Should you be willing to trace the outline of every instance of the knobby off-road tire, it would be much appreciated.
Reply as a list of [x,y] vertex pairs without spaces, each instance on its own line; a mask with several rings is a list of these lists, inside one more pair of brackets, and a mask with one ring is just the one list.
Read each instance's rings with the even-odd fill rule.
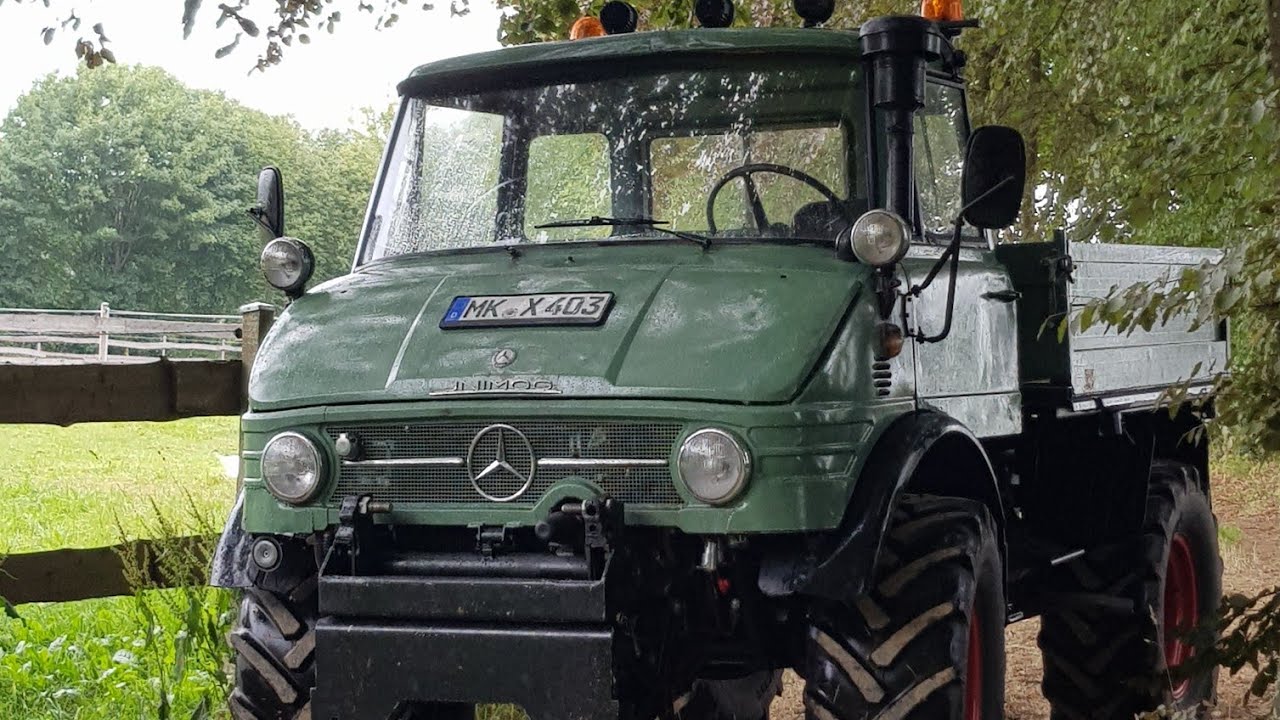
[[1039,641],[1044,658],[1043,690],[1054,720],[1083,720],[1128,718],[1162,704],[1177,709],[1194,708],[1213,699],[1216,673],[1211,671],[1175,683],[1167,669],[1192,648],[1184,641],[1186,625],[1215,616],[1221,595],[1221,561],[1218,554],[1216,523],[1194,467],[1159,461],[1153,468],[1148,493],[1143,531],[1139,542],[1102,548],[1064,566],[1066,592],[1058,599],[1062,606],[1043,613]]
[[896,511],[881,553],[874,583],[867,594],[840,606],[817,609],[807,640],[805,704],[807,720],[998,720],[1003,714],[1005,616],[1002,567],[993,522],[987,508],[978,502],[955,498],[919,495],[906,497]]
[[[318,612],[317,599],[317,575],[313,572],[290,572],[286,563],[277,571],[261,576],[258,586],[244,592],[236,625],[229,635],[229,641],[236,654],[236,683],[230,699],[231,716],[236,720],[311,720],[310,697],[315,675],[314,659],[315,625]],[[296,559],[301,553],[286,551],[285,560]],[[299,564],[307,562],[304,555]]]
[[[311,720],[311,691],[315,683],[315,627],[318,613],[317,576],[310,549],[300,543],[286,542],[282,544],[283,563],[276,571],[260,575],[256,586],[244,592],[236,625],[229,635],[229,641],[236,654],[235,687],[228,701],[233,720]],[[458,704],[405,707],[398,720],[473,720],[475,713],[474,706]]]

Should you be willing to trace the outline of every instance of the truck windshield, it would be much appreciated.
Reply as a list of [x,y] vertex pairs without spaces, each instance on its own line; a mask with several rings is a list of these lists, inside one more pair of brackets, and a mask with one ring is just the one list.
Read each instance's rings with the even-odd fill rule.
[[866,206],[865,168],[856,165],[865,132],[860,70],[851,62],[807,62],[711,70],[634,74],[579,82],[517,86],[481,92],[413,97],[405,102],[363,245],[362,261],[413,253],[481,247],[494,244],[670,239],[647,224],[542,228],[536,226],[595,216],[657,219],[670,229],[727,238],[828,241]]

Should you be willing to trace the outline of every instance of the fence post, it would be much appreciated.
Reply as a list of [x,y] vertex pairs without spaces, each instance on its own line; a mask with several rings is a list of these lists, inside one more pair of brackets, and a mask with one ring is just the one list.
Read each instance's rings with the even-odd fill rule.
[[270,328],[275,316],[275,307],[270,304],[258,302],[244,305],[240,309],[241,319],[241,360],[244,370],[244,380],[246,384],[258,349],[262,338]]
[[109,341],[106,323],[110,315],[109,304],[106,302],[102,302],[99,309],[98,330],[98,358],[99,362],[105,362],[109,352]]
[[[265,303],[257,302],[240,306],[241,322],[240,338],[241,342],[242,382],[242,408],[247,409],[247,386],[254,360],[262,338],[270,328],[275,316],[275,306]],[[244,477],[242,456],[243,446],[238,454],[237,495],[241,492]],[[239,439],[243,442],[243,434]]]

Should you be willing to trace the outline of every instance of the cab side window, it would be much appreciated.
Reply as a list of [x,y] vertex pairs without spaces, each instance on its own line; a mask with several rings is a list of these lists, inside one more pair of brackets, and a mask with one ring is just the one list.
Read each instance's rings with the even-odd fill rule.
[[[914,151],[914,170],[919,202],[919,213],[926,240],[950,240],[952,232],[952,221],[961,209],[961,178],[966,130],[963,93],[961,89],[931,82],[927,86],[925,107],[916,117]],[[966,227],[965,234],[976,239],[979,235],[975,229]]]

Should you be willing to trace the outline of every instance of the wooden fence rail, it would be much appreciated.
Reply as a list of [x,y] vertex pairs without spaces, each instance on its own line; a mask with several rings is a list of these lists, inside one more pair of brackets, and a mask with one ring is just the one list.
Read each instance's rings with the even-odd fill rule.
[[[242,330],[240,316],[147,313],[115,310],[103,302],[97,311],[74,311],[0,308],[0,363],[17,356],[27,363],[46,359],[62,363],[80,356],[86,363],[135,362],[133,352],[162,357],[175,353],[185,357],[213,357],[224,360],[239,354]],[[96,350],[90,353],[77,353],[70,350],[78,346],[87,346]],[[48,350],[44,345],[54,345],[58,350]],[[123,350],[124,354],[112,353],[112,349]]]
[[151,587],[172,587],[207,583],[207,567],[217,537],[189,536],[185,537],[135,541],[109,547],[82,549],[60,549],[7,556],[0,560],[0,597],[15,605],[32,602],[62,602],[133,594],[136,590]]
[[[245,382],[259,343],[274,318],[274,307],[260,303],[244,306],[233,324],[222,316],[177,316],[148,313],[33,311],[0,309],[0,346],[10,337],[56,337],[60,339],[33,342],[64,343],[66,338],[92,331],[106,360],[67,353],[23,357],[0,348],[0,423],[38,423],[63,425],[102,421],[162,421],[189,417],[239,414],[245,408]],[[0,597],[15,605],[30,602],[57,602],[133,594],[140,579],[143,587],[169,587],[206,583],[208,558],[216,538],[193,536],[189,537],[134,541],[106,548],[59,549],[0,557]],[[174,337],[195,336],[223,341],[241,357],[235,360],[110,355],[111,335]]]

